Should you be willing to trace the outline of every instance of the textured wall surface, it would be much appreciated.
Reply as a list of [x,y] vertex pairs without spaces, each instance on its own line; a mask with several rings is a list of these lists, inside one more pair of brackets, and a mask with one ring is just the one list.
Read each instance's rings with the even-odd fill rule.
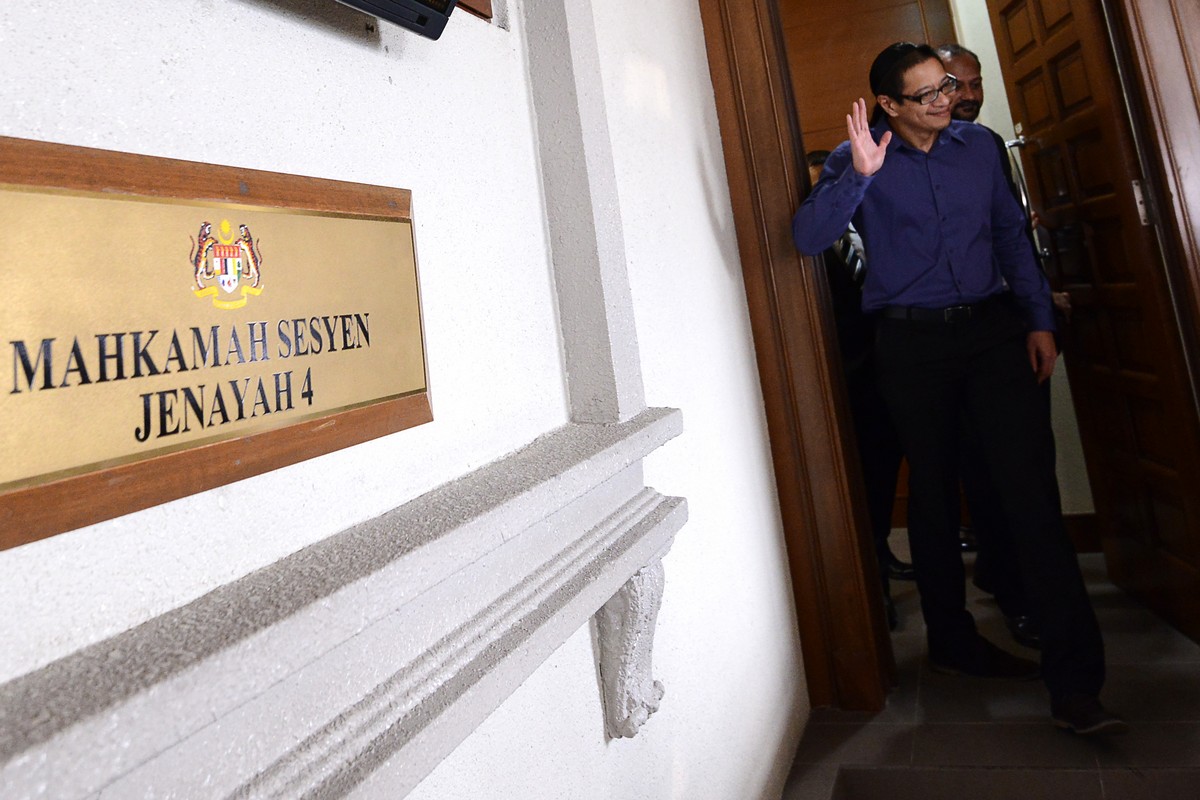
[[[153,616],[509,452],[566,420],[563,377],[523,54],[517,34],[459,13],[437,43],[386,24],[368,32],[373,19],[329,0],[201,0],[174,2],[100,0],[89,4],[54,2],[0,8],[0,134],[411,189],[434,423],[258,477],[0,554],[1,679],[9,678]],[[213,124],[235,108],[237,124]]]
[[[100,0],[83,6],[58,1],[0,9],[0,134],[412,189],[434,423],[206,493],[0,554],[0,681],[13,678],[158,615],[506,454],[565,421],[569,413],[548,225],[541,170],[529,71],[538,69],[537,52],[527,55],[524,21],[539,1],[495,0],[500,25],[456,13],[440,42],[430,42],[387,25],[373,31],[366,18],[329,0]],[[629,0],[568,1],[592,9],[600,76],[589,85],[603,91],[619,211],[607,223],[620,226],[647,403],[683,409],[684,434],[645,461],[646,483],[663,492],[689,497],[690,518],[665,560],[665,590],[654,647],[654,674],[667,689],[660,709],[632,740],[605,739],[592,628],[586,624],[410,795],[421,798],[776,798],[808,707],[761,404],[698,10],[686,0],[647,5]],[[236,105],[242,124],[207,125],[209,115]]]
[[[696,3],[676,0],[652,11],[642,2],[595,3],[621,198],[648,404],[674,404],[684,409],[685,436],[646,459],[646,482],[663,492],[688,496],[690,521],[664,562],[668,588],[659,617],[656,652],[671,653],[670,669],[657,674],[680,705],[681,723],[711,715],[725,719],[724,726],[691,729],[695,748],[712,755],[687,764],[686,772],[671,780],[674,798],[754,797],[760,786],[773,784],[781,753],[789,762],[788,740],[807,716],[807,694],[797,639],[766,428],[703,35]],[[741,763],[742,774],[724,771],[728,763]],[[660,32],[675,31],[671,43]]]
[[[615,798],[684,798],[694,800],[778,797],[797,731],[807,716],[807,699],[785,564],[761,400],[698,7],[683,0],[648,6],[633,0],[594,0],[595,15],[647,404],[681,407],[684,417],[684,435],[646,458],[646,483],[662,492],[688,497],[689,520],[664,560],[666,588],[654,643],[654,676],[666,687],[661,706],[632,740],[605,740],[594,669],[594,625],[579,632],[410,795],[421,800],[464,797],[608,800]],[[562,704],[545,706],[545,697],[562,697]],[[568,773],[578,778],[567,790],[562,782]],[[534,724],[515,736],[515,726]]]

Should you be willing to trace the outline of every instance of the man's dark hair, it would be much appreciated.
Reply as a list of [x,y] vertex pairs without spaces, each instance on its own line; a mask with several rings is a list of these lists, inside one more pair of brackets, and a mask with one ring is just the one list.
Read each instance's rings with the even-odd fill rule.
[[[902,102],[903,76],[912,67],[931,59],[940,60],[936,50],[927,44],[916,44],[909,42],[897,42],[884,49],[875,59],[870,69],[869,78],[871,90],[875,96],[884,95],[891,97],[898,102]],[[876,101],[870,120],[872,126],[878,124],[887,114]]]
[[961,56],[969,56],[976,64],[981,70],[981,62],[977,54],[970,50],[956,43],[948,43],[940,45],[935,51],[940,59],[944,61]]
[[806,165],[809,167],[819,167],[824,165],[831,152],[828,150],[812,150],[807,153],[806,158]]
[[940,60],[937,51],[927,44],[915,44],[908,42],[897,42],[884,49],[873,62],[869,74],[869,80],[872,93],[877,96],[884,95],[891,97],[897,101],[902,103],[903,76],[912,67],[931,59]]

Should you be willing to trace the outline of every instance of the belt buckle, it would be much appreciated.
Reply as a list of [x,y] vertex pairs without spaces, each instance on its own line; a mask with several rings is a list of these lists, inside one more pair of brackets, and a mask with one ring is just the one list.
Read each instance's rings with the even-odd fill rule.
[[974,309],[969,305],[957,305],[944,308],[943,311],[944,322],[949,323],[954,322],[960,319],[970,319]]

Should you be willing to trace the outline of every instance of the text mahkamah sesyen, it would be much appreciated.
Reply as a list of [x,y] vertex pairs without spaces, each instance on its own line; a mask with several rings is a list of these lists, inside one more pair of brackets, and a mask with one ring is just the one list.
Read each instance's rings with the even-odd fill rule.
[[[42,338],[31,349],[26,340],[10,340],[13,365],[11,394],[55,390],[213,368],[370,348],[369,313],[354,313],[279,320],[273,330],[266,321],[172,329],[168,335],[162,330],[134,331],[96,334],[91,340]],[[298,381],[291,370],[139,394],[142,422],[132,431],[137,442],[189,432],[195,427],[208,428],[295,409],[299,400],[313,405],[312,367]]]

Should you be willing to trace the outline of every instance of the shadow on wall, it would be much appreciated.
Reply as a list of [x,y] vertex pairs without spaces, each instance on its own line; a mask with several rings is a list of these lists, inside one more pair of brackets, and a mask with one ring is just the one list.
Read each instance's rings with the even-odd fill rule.
[[735,277],[741,277],[741,265],[733,219],[728,203],[719,203],[717,198],[729,198],[728,186],[724,184],[725,173],[721,166],[714,160],[724,154],[716,154],[703,148],[697,148],[697,166],[704,185],[704,195],[707,200],[706,206],[710,224],[724,263]]
[[235,0],[241,4],[262,7],[281,15],[294,18],[298,17],[323,29],[374,49],[379,47],[381,40],[378,20],[374,17],[333,0]]

